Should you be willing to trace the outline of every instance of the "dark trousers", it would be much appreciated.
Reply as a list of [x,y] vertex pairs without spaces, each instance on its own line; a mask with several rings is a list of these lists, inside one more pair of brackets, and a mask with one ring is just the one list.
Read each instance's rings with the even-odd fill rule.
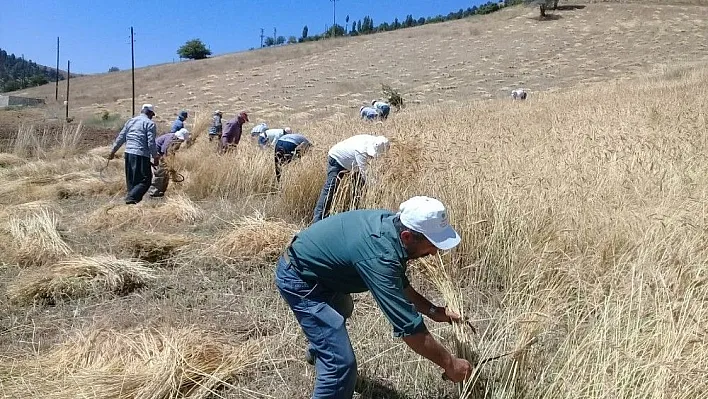
[[312,223],[314,223],[328,216],[340,178],[340,174],[346,173],[347,169],[342,166],[333,157],[328,157],[328,162],[327,177],[324,185],[323,186],[315,208]]
[[295,150],[298,146],[292,142],[277,141],[275,145],[275,170],[277,181],[280,182],[282,166],[286,165],[296,158],[297,154]]
[[125,199],[126,203],[139,203],[150,187],[152,178],[151,164],[150,159],[151,158],[127,153],[124,154],[125,162],[125,169],[127,189],[127,194]]

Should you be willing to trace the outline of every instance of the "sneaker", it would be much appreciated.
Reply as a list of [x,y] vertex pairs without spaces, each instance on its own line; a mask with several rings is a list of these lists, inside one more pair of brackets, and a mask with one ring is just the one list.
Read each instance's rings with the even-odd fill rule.
[[133,205],[137,204],[137,202],[133,200],[126,200],[125,203],[127,205]]
[[312,352],[310,348],[307,348],[305,356],[305,359],[308,364],[313,365],[315,364],[315,355],[313,351]]

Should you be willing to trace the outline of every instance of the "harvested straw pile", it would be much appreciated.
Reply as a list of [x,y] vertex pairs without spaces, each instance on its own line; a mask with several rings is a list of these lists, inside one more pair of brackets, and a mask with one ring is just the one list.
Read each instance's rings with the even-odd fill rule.
[[120,241],[124,248],[131,252],[131,255],[135,258],[154,263],[165,261],[172,257],[178,249],[188,244],[190,241],[187,237],[180,235],[156,233],[157,232],[136,232],[132,231],[125,234],[121,237]]
[[[22,265],[38,265],[67,255],[72,251],[63,239],[57,229],[58,221],[56,214],[44,208],[36,212],[31,212],[27,215],[21,213],[14,215],[9,215],[8,220],[0,225],[0,229],[10,236],[9,242],[3,242],[7,247],[3,249],[5,261]],[[35,203],[37,207],[41,207],[40,203]]]
[[23,164],[26,162],[23,158],[11,153],[0,153],[0,168],[5,168],[12,167]]
[[66,342],[43,355],[34,355],[22,360],[15,360],[0,366],[0,391],[7,397],[19,398],[26,397],[59,398],[57,399],[84,397],[111,399],[158,399],[185,398],[192,399],[214,397],[217,389],[253,369],[262,357],[260,345],[252,341],[237,344],[196,327],[184,328],[161,327],[145,329],[136,328],[126,332],[112,329],[93,329],[85,333],[75,334]]
[[293,236],[297,231],[295,227],[282,221],[275,221],[265,220],[261,215],[253,217],[245,217],[229,231],[221,236],[215,243],[206,249],[208,255],[215,255],[219,257],[244,261],[249,260],[257,260],[265,262],[271,262],[277,260],[289,243]]
[[155,227],[166,223],[171,224],[178,222],[194,223],[203,217],[204,212],[186,196],[176,194],[167,198],[164,202],[146,200],[136,205],[110,204],[103,206],[89,215],[83,224],[88,228],[94,230],[117,229],[127,225],[139,225],[149,227]]
[[48,269],[35,269],[22,274],[12,283],[8,287],[8,296],[11,301],[20,304],[29,304],[37,302],[53,304],[61,300],[72,299],[104,293],[126,294],[145,285],[149,282],[157,278],[154,269],[149,268],[139,261],[118,259],[109,255],[102,255],[90,257],[80,256],[59,262]]

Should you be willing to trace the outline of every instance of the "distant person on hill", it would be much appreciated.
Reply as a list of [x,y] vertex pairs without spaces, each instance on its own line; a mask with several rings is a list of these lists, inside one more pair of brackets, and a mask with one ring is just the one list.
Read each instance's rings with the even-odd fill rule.
[[227,122],[221,138],[221,142],[220,153],[225,153],[235,149],[239,143],[241,138],[243,124],[249,121],[248,116],[246,112],[240,112],[237,116]]
[[278,128],[274,129],[268,129],[258,135],[258,144],[263,148],[275,143],[281,136],[292,133],[291,127],[287,127],[282,129]]
[[221,111],[217,110],[213,113],[212,123],[209,129],[209,141],[213,141],[214,138],[221,139],[222,133],[222,115]]
[[377,109],[380,113],[381,119],[387,119],[391,109],[391,105],[386,102],[379,100],[375,100],[373,101],[372,102],[372,106]]
[[512,91],[512,99],[517,100],[525,100],[527,97],[527,92],[523,89],[519,88]]
[[179,130],[183,128],[184,128],[184,122],[188,117],[188,112],[184,110],[181,110],[178,114],[177,118],[173,123],[170,130],[170,133],[174,133]]
[[370,159],[382,155],[390,146],[389,141],[386,137],[363,134],[350,137],[334,145],[328,152],[328,163],[327,176],[315,208],[312,224],[328,216],[341,177],[347,173],[352,173],[356,191],[359,192],[364,187],[366,169]]
[[257,140],[257,137],[268,129],[268,125],[264,122],[262,122],[257,125],[251,130],[251,138]]
[[152,120],[155,114],[153,104],[144,104],[141,109],[141,114],[127,121],[123,128],[114,141],[111,151],[108,156],[109,160],[113,159],[118,149],[125,143],[125,168],[127,191],[125,199],[125,204],[136,204],[141,201],[151,184],[152,175],[150,158],[152,155],[153,161],[158,164],[160,157],[156,143],[157,130],[155,124]]
[[190,133],[187,129],[183,128],[174,133],[168,133],[157,138],[156,143],[160,157],[158,162],[152,165],[152,171],[153,175],[152,184],[148,192],[151,197],[163,197],[170,181],[168,162],[171,162],[176,151],[178,151],[182,143],[188,141]]
[[312,145],[308,139],[304,135],[295,133],[290,133],[282,136],[277,139],[274,146],[275,150],[275,170],[277,182],[280,182],[282,166],[286,165],[303,155]]
[[379,110],[373,107],[369,106],[362,106],[360,109],[360,115],[361,119],[372,121],[381,117]]

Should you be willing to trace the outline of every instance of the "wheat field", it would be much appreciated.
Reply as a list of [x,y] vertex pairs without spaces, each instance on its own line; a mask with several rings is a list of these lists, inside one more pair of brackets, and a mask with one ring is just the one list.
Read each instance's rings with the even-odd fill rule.
[[[206,137],[205,111],[194,117],[194,143],[178,152],[173,165],[186,181],[172,184],[164,199],[147,200],[132,208],[122,204],[122,159],[105,164],[103,146],[84,154],[67,146],[46,146],[19,133],[16,153],[0,154],[0,284],[0,394],[4,397],[96,397],[309,398],[315,369],[304,361],[305,342],[298,325],[273,285],[274,258],[296,230],[306,227],[324,178],[327,148],[350,134],[371,132],[391,138],[391,151],[373,163],[362,207],[397,209],[399,203],[414,195],[436,196],[447,205],[452,223],[463,238],[461,246],[437,259],[411,265],[411,282],[437,303],[457,306],[477,330],[462,339],[479,359],[513,351],[517,353],[482,365],[464,395],[472,399],[591,398],[708,399],[708,241],[706,211],[708,204],[708,64],[692,41],[696,54],[673,48],[675,62],[628,67],[638,55],[599,45],[614,35],[606,34],[588,33],[599,44],[593,51],[615,56],[618,71],[597,76],[584,69],[557,68],[558,89],[540,84],[526,102],[462,92],[448,99],[438,87],[381,123],[361,123],[352,112],[302,120],[302,128],[316,144],[311,153],[285,167],[281,187],[275,181],[272,154],[244,138],[236,153],[218,157]],[[442,371],[391,336],[391,329],[369,294],[357,294],[349,329],[360,370],[356,398],[460,398],[459,388],[439,378]],[[610,14],[601,23],[625,29],[622,18],[637,10],[659,10],[672,18],[645,23],[668,33],[673,17],[704,28],[689,33],[705,35],[705,7],[606,3],[589,3],[584,11],[618,9],[617,19]],[[479,21],[447,26],[464,32],[475,22],[496,26],[508,16],[525,20],[534,10],[517,7]],[[342,62],[339,51],[353,42],[304,46],[327,62]],[[453,351],[462,331],[449,326],[425,323]],[[310,88],[344,109],[353,103],[341,87],[336,101],[321,80]],[[294,118],[309,109],[272,105],[281,115],[253,112],[257,117]],[[399,40],[409,48],[415,46],[405,31],[356,40]],[[399,76],[405,98],[413,100],[414,77]],[[579,11],[545,23],[552,31],[575,16],[592,17]],[[280,60],[251,56],[261,69],[278,68]],[[80,133],[66,128],[67,140],[78,140]],[[112,108],[113,102],[98,98],[91,100]],[[336,211],[346,211],[346,198],[336,205]],[[451,36],[441,29],[440,41]]]

